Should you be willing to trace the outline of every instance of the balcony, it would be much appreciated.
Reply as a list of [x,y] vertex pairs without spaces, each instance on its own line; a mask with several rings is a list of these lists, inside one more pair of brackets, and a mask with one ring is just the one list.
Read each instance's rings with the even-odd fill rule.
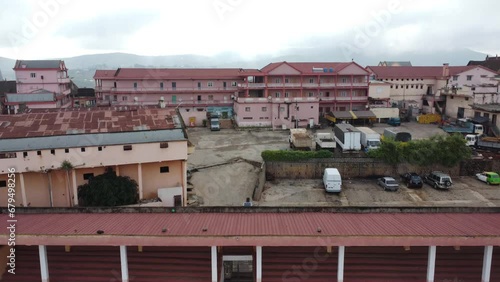
[[242,83],[238,84],[238,88],[248,89],[271,88],[324,88],[347,87],[368,87],[368,82],[349,83],[351,82],[347,83],[301,83],[267,83],[267,85],[264,83]]
[[[187,92],[234,92],[239,89],[236,87],[162,87],[164,88],[158,87],[140,87],[134,88],[136,87],[128,88],[121,87],[117,88],[112,88],[108,89],[113,93],[118,92],[142,93],[140,92],[163,92],[167,93],[172,92],[178,93]],[[98,90],[102,90],[102,88]]]
[[70,78],[68,77],[64,78],[58,78],[58,83],[63,84],[70,83]]

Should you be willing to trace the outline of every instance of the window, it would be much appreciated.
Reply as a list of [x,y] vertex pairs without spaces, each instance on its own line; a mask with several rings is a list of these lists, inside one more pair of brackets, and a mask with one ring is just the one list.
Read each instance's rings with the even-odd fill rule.
[[32,78],[36,78],[36,73],[30,73],[30,77]]
[[169,167],[167,166],[163,166],[161,167],[160,168],[160,173],[168,173],[169,171]]
[[276,78],[275,81],[275,83],[281,83],[281,79],[280,78]]
[[134,88],[137,88],[138,85],[137,82],[134,82],[133,85]]
[[84,180],[88,180],[94,177],[94,173],[85,173],[84,175],[83,173],[83,178]]
[[69,153],[69,149],[66,148],[65,151],[65,153]]
[[410,88],[409,87],[409,85],[406,85],[406,89]]
[[393,85],[391,85],[390,88],[393,89]]
[[347,97],[347,92],[345,91],[341,91],[340,94],[341,97]]
[[207,82],[207,87],[213,87],[213,82]]
[[52,155],[55,155],[55,150],[53,149],[51,149],[50,152]]
[[280,112],[284,112],[285,110],[285,108],[284,107],[280,107]]
[[347,78],[342,78],[341,82],[342,80],[342,83],[347,83]]
[[28,152],[23,152],[23,156],[24,158],[28,157]]
[[175,90],[176,88],[176,82],[172,82],[171,85],[172,85],[172,89]]
[[454,75],[453,77],[453,81],[457,81],[458,79],[458,75]]
[[164,84],[162,81],[160,84],[160,89],[163,89],[164,88]]
[[198,90],[201,90],[201,82],[198,82],[197,84]]
[[308,95],[308,97],[314,97],[314,93],[313,92],[309,92]]
[[237,86],[237,82],[233,81],[231,85],[232,87],[236,87]]
[[245,107],[245,112],[250,112],[251,110],[251,108],[249,107]]
[[110,99],[110,95],[105,95],[104,98],[104,100],[109,101]]
[[98,146],[98,151],[102,151],[103,147],[102,149],[102,146]]
[[123,148],[124,151],[131,151],[132,149],[132,145],[124,145]]
[[160,148],[168,148],[169,146],[168,147],[168,142],[160,142]]
[[275,94],[275,98],[280,98],[281,93],[280,92],[276,92]]
[[289,92],[285,92],[285,98],[288,98],[289,96]]
[[466,96],[465,101],[468,101],[470,99],[467,97]]
[[420,85],[420,89],[423,89],[423,85]]
[[251,120],[254,118],[252,117],[243,117],[244,120]]
[[113,101],[117,101],[118,100],[117,95],[113,95]]
[[214,97],[213,95],[208,95],[208,100],[212,101]]
[[309,81],[309,83],[314,83],[314,78],[310,78]]
[[412,83],[411,88],[414,88],[414,85]]
[[85,152],[86,150],[86,148],[82,147],[81,150],[81,152]]
[[15,153],[0,153],[0,159],[4,159],[17,158],[17,154]]
[[266,112],[267,111],[267,107],[263,107],[261,108],[262,112]]
[[127,101],[128,100],[128,96],[122,96],[122,101]]
[[1,180],[0,183],[0,188],[7,187],[7,181],[5,180]]
[[41,151],[37,151],[37,155],[40,156],[42,155]]
[[285,78],[285,83],[289,83],[289,78]]
[[471,81],[473,76],[471,75],[467,75],[467,81]]

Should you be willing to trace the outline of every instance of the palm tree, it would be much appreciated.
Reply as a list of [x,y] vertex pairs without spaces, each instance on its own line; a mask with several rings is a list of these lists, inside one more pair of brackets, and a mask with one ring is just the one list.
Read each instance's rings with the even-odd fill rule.
[[69,179],[69,171],[73,170],[74,168],[74,167],[70,161],[66,160],[61,163],[61,167],[60,168],[66,172],[66,184],[69,206],[72,207],[72,196]]

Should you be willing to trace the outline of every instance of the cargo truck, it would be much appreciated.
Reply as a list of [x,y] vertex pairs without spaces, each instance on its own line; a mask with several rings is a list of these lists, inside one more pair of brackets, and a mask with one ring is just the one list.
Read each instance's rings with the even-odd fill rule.
[[396,141],[403,142],[407,142],[411,141],[412,137],[410,133],[408,132],[397,130],[393,128],[385,128],[384,131],[383,137],[386,138],[391,138],[395,140]]
[[349,124],[338,124],[333,128],[336,142],[342,150],[343,152],[348,151],[357,151],[361,150],[361,132],[353,126]]
[[496,151],[496,152],[500,151],[500,138],[492,137],[488,137],[481,135],[480,135],[469,134],[465,136],[467,146],[474,147],[474,148],[492,151]]
[[366,127],[357,127],[357,128],[361,133],[361,145],[364,150],[367,151],[374,149],[376,149],[380,147],[380,134],[376,132],[370,128]]
[[482,134],[484,133],[484,129],[483,125],[479,124],[475,124],[470,121],[469,119],[464,118],[462,119],[458,119],[455,125],[446,125],[441,128],[446,132],[450,134],[457,133],[464,134]]
[[290,129],[290,133],[289,138],[290,148],[297,150],[313,150],[315,146],[314,145],[314,141],[312,137],[310,136],[305,128],[298,128],[296,129]]
[[333,133],[327,132],[323,133],[316,133],[315,135],[316,149],[319,150],[325,150],[334,151],[336,144]]

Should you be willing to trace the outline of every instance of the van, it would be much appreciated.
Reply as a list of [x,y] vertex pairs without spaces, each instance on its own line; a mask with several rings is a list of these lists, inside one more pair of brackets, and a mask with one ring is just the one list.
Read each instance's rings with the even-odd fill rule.
[[326,168],[324,172],[323,179],[323,181],[326,192],[330,192],[339,193],[341,192],[341,188],[342,182],[341,176],[337,168]]

